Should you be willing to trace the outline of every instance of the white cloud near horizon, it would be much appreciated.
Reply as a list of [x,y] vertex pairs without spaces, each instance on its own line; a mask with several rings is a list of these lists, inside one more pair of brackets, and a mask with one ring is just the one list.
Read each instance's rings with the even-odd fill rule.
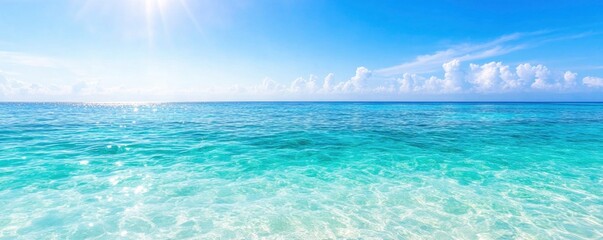
[[117,86],[107,87],[96,81],[82,81],[69,85],[50,85],[32,84],[8,78],[0,73],[0,100],[64,100],[85,101],[102,99],[133,100],[139,99],[144,100],[218,100],[239,99],[282,100],[303,98],[304,100],[325,99],[335,96],[373,97],[382,94],[403,96],[409,94],[436,95],[460,94],[543,93],[559,93],[594,92],[603,90],[603,78],[585,75],[580,82],[577,72],[552,70],[541,64],[522,63],[515,66],[506,65],[501,62],[492,62],[481,64],[464,64],[458,58],[440,65],[443,75],[425,75],[414,73],[405,73],[400,76],[388,78],[373,78],[374,72],[364,67],[358,67],[355,74],[351,78],[336,82],[332,72],[322,79],[312,74],[308,78],[298,77],[286,85],[267,78],[257,85],[245,86],[218,87],[199,89],[168,89],[156,87],[138,88],[129,88]]
[[290,85],[278,83],[272,80],[267,79],[261,84],[252,88],[254,93],[277,93],[334,94],[361,93],[367,94],[385,92],[402,94],[407,93],[439,94],[460,93],[497,93],[520,92],[541,92],[560,93],[592,90],[599,87],[603,87],[603,78],[588,76],[584,77],[582,82],[578,82],[578,73],[570,71],[561,71],[551,70],[546,66],[539,64],[524,63],[513,66],[506,65],[501,62],[491,62],[483,64],[464,64],[457,59],[442,64],[443,76],[431,75],[424,75],[413,73],[405,73],[398,77],[386,78],[371,78],[373,72],[364,67],[359,67],[354,76],[347,80],[333,84],[333,74],[328,74],[322,82],[313,74],[308,79],[300,77],[292,81]]
[[410,61],[393,66],[375,70],[373,74],[389,77],[403,74],[409,72],[425,74],[440,70],[441,65],[455,59],[464,62],[481,60],[504,55],[531,47],[550,42],[579,39],[593,35],[595,34],[591,32],[582,33],[571,35],[555,36],[554,31],[537,31],[533,32],[527,32],[504,35],[488,42],[473,44],[461,44],[455,45],[444,50],[437,51],[431,54],[421,55]]
[[586,77],[582,80],[584,85],[594,88],[603,88],[603,78],[597,77],[592,77],[588,76],[590,77]]
[[[0,83],[0,101],[188,101],[211,100],[322,100],[337,99],[352,100],[375,99],[385,95],[395,99],[410,96],[445,96],[459,94],[471,94],[475,95],[516,93],[525,94],[519,98],[535,93],[548,93],[553,99],[555,94],[574,93],[599,93],[603,91],[603,78],[596,76],[581,76],[574,71],[551,69],[544,65],[527,62],[515,65],[507,65],[500,61],[491,61],[479,64],[471,62],[503,55],[526,47],[524,39],[536,36],[547,37],[547,32],[542,32],[520,33],[503,36],[487,43],[458,45],[432,54],[418,56],[412,61],[391,67],[373,70],[362,66],[357,68],[354,74],[348,78],[337,78],[335,74],[330,73],[323,77],[312,75],[305,77],[299,77],[288,82],[266,78],[257,84],[246,85],[212,86],[191,85],[184,87],[169,82],[164,84],[148,81],[138,85],[122,85],[123,81],[129,77],[142,77],[136,74],[115,77],[110,67],[104,67],[107,71],[96,72],[85,70],[92,64],[81,63],[17,52],[0,51]],[[62,73],[53,79],[46,78],[45,69],[59,69]],[[164,78],[169,79],[175,77],[170,71],[165,71]],[[561,39],[584,37],[584,35],[576,35]],[[157,77],[157,73],[153,72],[148,76]],[[190,77],[191,73],[179,76]],[[556,41],[548,37],[545,41]],[[27,75],[29,72],[41,74]],[[517,43],[521,39],[524,44]],[[11,72],[3,71],[10,68]]]

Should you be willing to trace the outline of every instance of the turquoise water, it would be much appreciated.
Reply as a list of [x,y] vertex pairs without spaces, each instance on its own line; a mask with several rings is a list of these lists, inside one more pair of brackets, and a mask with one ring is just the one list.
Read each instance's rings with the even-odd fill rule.
[[121,105],[117,104],[40,104],[0,103],[0,239],[137,239],[230,238],[323,239],[327,238],[398,239],[552,239],[603,239],[603,104],[335,103],[222,103]]

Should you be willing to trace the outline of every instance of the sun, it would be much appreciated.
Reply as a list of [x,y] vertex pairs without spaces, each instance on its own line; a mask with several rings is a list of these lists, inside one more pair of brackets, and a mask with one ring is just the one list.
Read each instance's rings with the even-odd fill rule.
[[75,1],[78,6],[77,19],[91,21],[95,24],[105,25],[109,25],[121,30],[128,37],[136,36],[147,38],[151,43],[157,35],[164,34],[168,35],[170,27],[185,20],[190,23],[198,30],[200,29],[197,19],[191,6],[192,3],[202,2],[201,1],[189,2],[189,0],[88,0],[84,1]]
[[144,14],[146,25],[146,29],[147,35],[151,40],[155,34],[157,28],[156,23],[158,21],[161,23],[161,27],[166,27],[165,20],[166,16],[166,12],[169,6],[168,4],[174,0],[129,0],[139,5],[143,12],[144,10]]

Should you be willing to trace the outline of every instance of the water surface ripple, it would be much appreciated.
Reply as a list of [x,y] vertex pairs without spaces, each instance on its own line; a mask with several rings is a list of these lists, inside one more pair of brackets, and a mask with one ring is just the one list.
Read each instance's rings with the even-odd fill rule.
[[341,238],[383,239],[599,239],[603,238],[603,104],[431,103],[216,103],[132,104],[42,104],[0,103],[0,239],[136,239],[233,238],[318,239]]

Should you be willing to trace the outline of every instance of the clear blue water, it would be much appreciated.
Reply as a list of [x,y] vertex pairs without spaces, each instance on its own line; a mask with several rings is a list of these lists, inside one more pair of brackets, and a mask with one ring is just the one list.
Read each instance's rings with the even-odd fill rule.
[[124,105],[116,104],[44,104],[0,103],[0,239],[117,239],[249,238],[314,239],[336,238],[461,239],[599,239],[603,238],[603,104],[322,103],[220,103]]

